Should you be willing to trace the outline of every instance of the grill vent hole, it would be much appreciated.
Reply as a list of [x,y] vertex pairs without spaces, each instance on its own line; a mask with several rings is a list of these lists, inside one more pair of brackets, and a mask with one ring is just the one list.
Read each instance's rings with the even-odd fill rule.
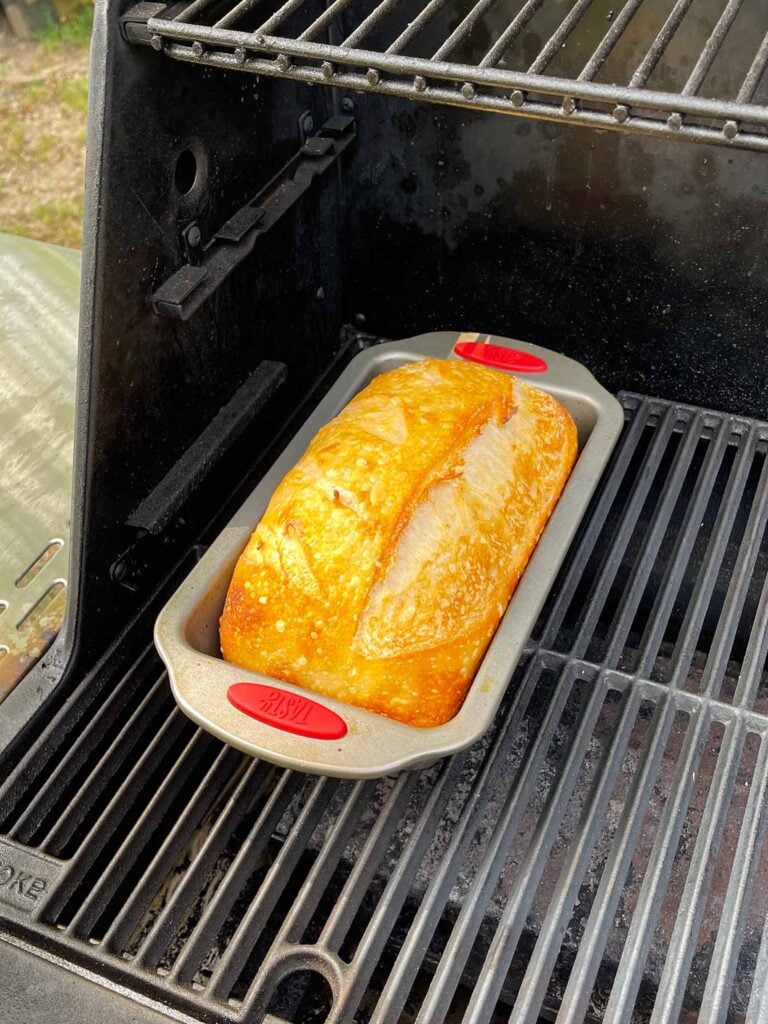
[[177,157],[174,175],[175,186],[178,192],[183,195],[188,194],[194,186],[197,175],[197,161],[193,152],[189,149],[185,149]]

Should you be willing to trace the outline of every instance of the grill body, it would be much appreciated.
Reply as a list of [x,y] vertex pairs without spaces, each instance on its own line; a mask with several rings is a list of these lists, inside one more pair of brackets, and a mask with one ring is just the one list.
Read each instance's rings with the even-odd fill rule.
[[[10,978],[28,952],[83,980],[81,1019],[97,1019],[104,993],[87,1002],[94,981],[138,1019],[166,1015],[209,1021],[531,1021],[536,1020],[765,1020],[766,800],[767,409],[765,196],[768,176],[762,153],[504,116],[372,91],[362,93],[178,60],[131,42],[123,23],[129,6],[108,3],[97,10],[93,51],[69,611],[66,628],[48,656],[5,698],[0,723],[0,955]],[[625,431],[490,733],[469,752],[428,769],[376,782],[317,780],[250,761],[197,730],[175,710],[150,637],[155,613],[356,351],[384,339],[449,328],[501,334],[565,351],[622,398]],[[157,291],[187,267],[208,269],[214,257],[228,270],[210,296],[186,318],[157,311]],[[290,160],[315,169],[307,190],[268,188]],[[344,134],[335,118],[354,119],[354,136],[337,155],[327,143]]]

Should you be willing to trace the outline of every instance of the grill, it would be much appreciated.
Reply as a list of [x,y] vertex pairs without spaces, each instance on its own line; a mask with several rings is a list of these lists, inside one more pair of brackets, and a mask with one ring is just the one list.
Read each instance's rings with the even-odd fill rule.
[[336,0],[324,6],[311,0],[287,0],[278,6],[250,0],[195,0],[187,5],[140,2],[123,19],[128,40],[149,45],[179,61],[415,100],[641,133],[764,150],[768,148],[766,94],[762,80],[768,61],[768,22],[757,27],[744,0],[698,3],[682,0],[667,4],[653,0],[580,0],[568,5],[546,0],[477,0],[473,4],[440,0],[379,0]]
[[[623,392],[626,428],[490,733],[469,751],[424,770],[358,783],[304,776],[245,758],[197,729],[174,708],[156,655],[147,648],[129,664],[112,654],[38,723],[36,739],[6,754],[0,800],[0,900],[9,941],[64,961],[160,1007],[208,1021],[529,1021],[638,1020],[763,1021],[766,1017],[764,924],[768,910],[766,827],[768,772],[768,535],[768,423]],[[120,649],[139,649],[147,628],[140,621]]]

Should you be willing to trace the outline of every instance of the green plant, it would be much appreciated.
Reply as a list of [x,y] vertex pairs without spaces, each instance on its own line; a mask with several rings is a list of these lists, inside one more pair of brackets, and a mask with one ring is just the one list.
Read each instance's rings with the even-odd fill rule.
[[36,140],[34,148],[34,157],[40,160],[45,160],[49,155],[59,140],[54,135],[48,134],[42,134]]
[[54,48],[62,44],[72,44],[87,45],[90,39],[93,21],[93,7],[91,3],[79,8],[64,20],[58,20],[51,16],[46,19],[46,23],[38,34],[38,39],[45,47]]
[[58,95],[61,102],[66,105],[75,110],[84,112],[87,110],[88,98],[88,81],[86,77],[73,77],[62,80],[58,87]]
[[[77,245],[81,242],[82,202],[62,201],[49,203],[37,203],[33,209],[33,215],[46,229],[46,235],[50,240],[67,245]],[[30,230],[29,234],[36,234]]]
[[23,126],[14,116],[10,116],[0,121],[0,149],[4,150],[6,154],[16,159],[20,159],[24,156],[25,148],[25,135]]

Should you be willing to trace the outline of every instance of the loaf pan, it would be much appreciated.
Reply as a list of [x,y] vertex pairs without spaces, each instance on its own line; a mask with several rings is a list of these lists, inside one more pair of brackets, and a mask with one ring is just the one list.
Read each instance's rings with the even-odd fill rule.
[[[161,612],[155,626],[155,644],[167,667],[174,697],[185,714],[220,739],[256,757],[301,771],[347,778],[374,778],[406,768],[421,767],[472,744],[489,726],[623,425],[622,407],[582,365],[547,349],[491,336],[440,332],[376,346],[357,355]],[[235,564],[282,478],[301,456],[317,430],[335,416],[375,376],[417,359],[434,358],[466,358],[517,374],[553,395],[568,408],[578,427],[580,456],[478,669],[462,707],[453,719],[438,727],[416,728],[226,663],[219,653],[218,624]]]

